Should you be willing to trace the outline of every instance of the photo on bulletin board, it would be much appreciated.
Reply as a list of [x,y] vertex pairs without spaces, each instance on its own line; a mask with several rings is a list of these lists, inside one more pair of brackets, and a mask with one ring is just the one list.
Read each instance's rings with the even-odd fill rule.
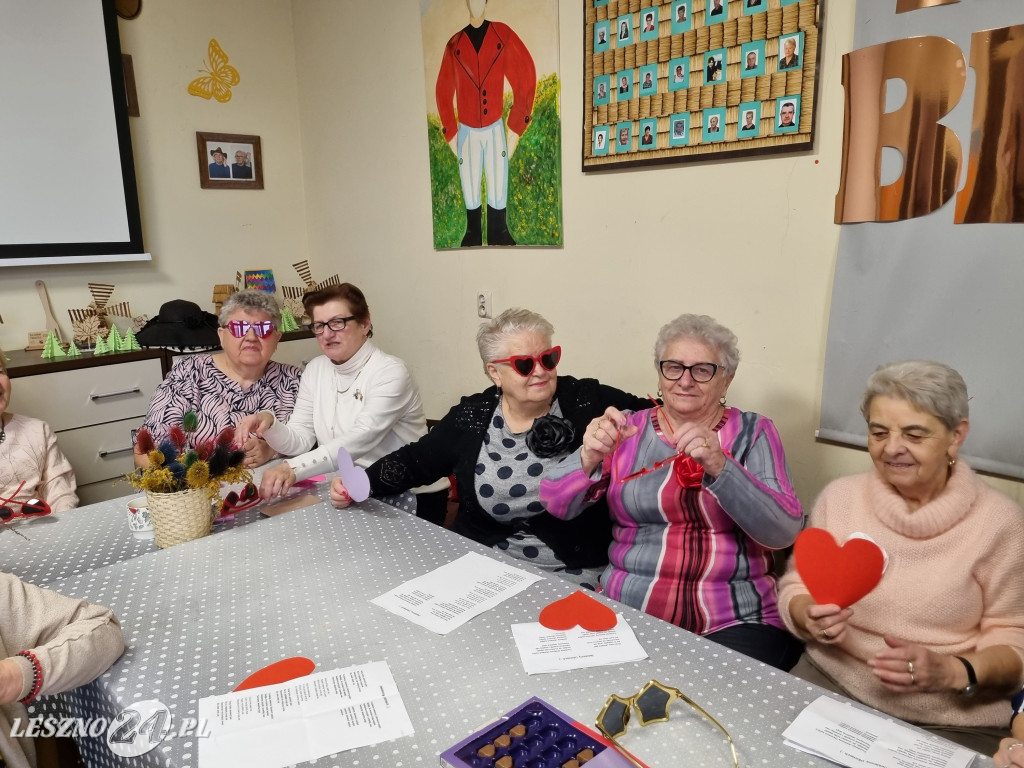
[[674,147],[687,145],[689,140],[690,122],[690,118],[688,113],[678,113],[670,116],[669,146]]
[[669,60],[668,75],[668,88],[669,92],[688,89],[690,80],[689,63],[689,57],[682,57]]
[[610,130],[609,126],[601,126],[594,129],[594,154],[599,155],[607,155],[609,150],[609,146]]
[[776,102],[775,132],[780,134],[793,133],[799,130],[800,108],[800,96],[798,95],[780,97]]
[[640,80],[639,91],[639,96],[650,96],[657,92],[658,82],[657,72],[658,64],[651,64],[640,68],[639,73]]
[[649,151],[657,148],[657,118],[640,120],[639,139],[639,143],[641,151]]
[[200,187],[204,189],[264,189],[261,145],[260,136],[201,132],[196,132]]
[[710,26],[717,23],[722,23],[728,20],[729,16],[729,6],[726,0],[708,0],[705,10],[705,25]]
[[691,0],[676,0],[672,3],[671,10],[671,30],[672,34],[678,34],[692,30],[692,17],[690,11],[690,4]]
[[[810,151],[814,141],[823,0],[660,0],[647,3],[636,0],[583,0],[584,62],[582,167],[585,172],[638,166]],[[595,128],[608,127],[607,152],[597,153]],[[596,51],[598,31],[607,27],[610,49]],[[645,125],[653,120],[649,145],[643,143]],[[787,102],[785,123],[782,116],[783,101]],[[711,117],[717,120],[717,130],[712,130]]]
[[746,43],[741,46],[741,79],[746,79],[752,77],[757,77],[765,74],[765,40],[760,40]]
[[607,20],[596,25],[595,32],[594,49],[595,53],[609,50],[611,46],[611,37],[610,24]]
[[759,134],[760,124],[760,116],[761,102],[757,101],[747,102],[739,104],[739,121],[737,124],[737,134],[739,138],[751,138],[755,137]]

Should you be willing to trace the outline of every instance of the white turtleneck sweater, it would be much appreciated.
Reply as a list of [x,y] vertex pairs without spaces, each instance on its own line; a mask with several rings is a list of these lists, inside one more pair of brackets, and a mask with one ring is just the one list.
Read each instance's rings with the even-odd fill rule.
[[418,391],[404,362],[398,358],[384,353],[368,339],[349,360],[337,366],[323,354],[309,362],[302,375],[294,408],[287,424],[275,420],[264,436],[269,445],[281,454],[293,457],[287,460],[299,480],[336,470],[337,450],[344,446],[358,466],[367,467],[378,459],[426,434],[426,424]]

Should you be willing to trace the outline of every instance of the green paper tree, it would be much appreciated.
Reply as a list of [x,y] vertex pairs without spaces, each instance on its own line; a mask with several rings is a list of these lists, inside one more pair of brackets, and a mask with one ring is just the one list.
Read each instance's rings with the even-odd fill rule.
[[69,345],[67,352],[67,357],[72,359],[80,357],[82,353],[73,341]]
[[117,325],[112,325],[110,332],[107,339],[108,350],[111,352],[120,352],[123,348],[123,340],[116,326]]
[[300,330],[300,327],[296,321],[292,312],[288,307],[283,307],[281,314],[281,333],[295,331]]
[[97,336],[93,354],[98,355],[105,354],[111,352],[104,337],[101,331]]
[[141,349],[141,347],[137,341],[133,329],[129,328],[125,333],[122,344],[122,351],[136,351]]
[[56,359],[63,358],[67,356],[57,338],[55,331],[51,330],[46,339],[42,353],[42,359]]

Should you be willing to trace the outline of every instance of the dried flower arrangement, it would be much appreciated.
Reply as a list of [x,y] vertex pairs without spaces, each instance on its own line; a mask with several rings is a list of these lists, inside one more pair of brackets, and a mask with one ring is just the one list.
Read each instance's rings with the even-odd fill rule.
[[136,447],[149,457],[149,466],[139,468],[124,477],[136,488],[153,493],[170,493],[192,489],[204,489],[210,497],[220,499],[220,484],[248,483],[252,481],[252,473],[243,467],[245,452],[234,445],[235,432],[231,426],[225,429],[213,440],[206,440],[193,445],[190,437],[197,427],[198,419],[194,410],[184,413],[181,425],[170,428],[166,439],[157,444],[152,434],[144,427],[136,433]]

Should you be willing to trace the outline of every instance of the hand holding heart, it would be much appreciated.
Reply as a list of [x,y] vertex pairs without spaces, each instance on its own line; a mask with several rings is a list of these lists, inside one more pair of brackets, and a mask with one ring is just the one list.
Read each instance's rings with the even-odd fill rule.
[[353,502],[361,502],[369,498],[371,490],[368,476],[365,470],[355,464],[350,454],[343,447],[338,450],[337,461],[338,477],[333,479],[330,488],[330,497],[333,505],[337,508],[345,508]]

